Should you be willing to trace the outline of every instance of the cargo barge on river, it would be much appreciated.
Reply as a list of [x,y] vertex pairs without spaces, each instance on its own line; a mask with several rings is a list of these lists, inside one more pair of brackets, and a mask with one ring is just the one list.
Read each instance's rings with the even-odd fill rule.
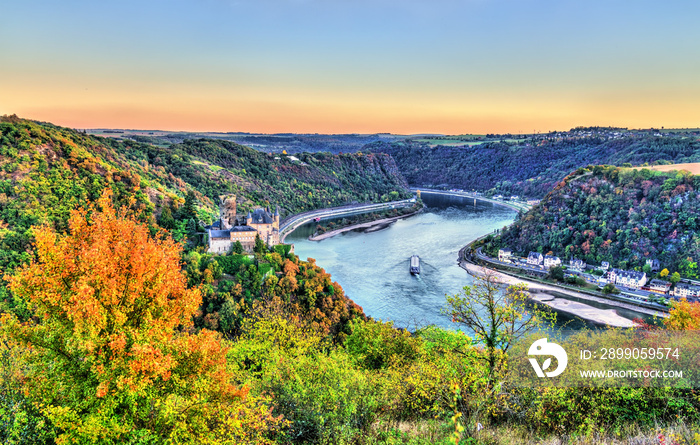
[[420,260],[419,256],[415,255],[413,255],[410,259],[410,272],[412,275],[416,275],[420,274]]

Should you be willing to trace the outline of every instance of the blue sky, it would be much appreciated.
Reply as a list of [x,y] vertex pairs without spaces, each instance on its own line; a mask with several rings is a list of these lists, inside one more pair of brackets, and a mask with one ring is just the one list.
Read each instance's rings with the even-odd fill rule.
[[543,131],[583,125],[655,126],[678,127],[700,126],[700,87],[696,74],[700,65],[700,32],[696,24],[700,6],[695,2],[437,0],[433,1],[349,1],[262,0],[132,1],[114,2],[60,1],[25,1],[6,4],[0,25],[0,112],[81,128],[114,127],[233,131],[460,133]]

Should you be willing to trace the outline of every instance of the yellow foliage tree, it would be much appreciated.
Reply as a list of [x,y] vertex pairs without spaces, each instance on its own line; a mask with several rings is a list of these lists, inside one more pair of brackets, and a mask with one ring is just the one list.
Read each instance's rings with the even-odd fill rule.
[[669,329],[676,330],[700,330],[700,303],[696,302],[690,303],[684,298],[679,301],[674,303],[669,315],[664,321],[665,326]]
[[247,397],[247,390],[234,387],[226,362],[227,349],[217,334],[210,331],[192,333],[192,316],[202,302],[199,289],[187,289],[180,263],[180,246],[167,237],[150,237],[148,228],[112,206],[111,193],[106,192],[95,207],[72,212],[68,235],[62,235],[47,227],[36,229],[36,259],[8,279],[13,293],[31,308],[34,317],[24,324],[10,314],[3,314],[0,330],[3,339],[22,350],[21,377],[25,392],[57,429],[59,443],[148,443],[168,440],[178,443],[264,443],[266,431],[281,424],[281,419],[272,416],[268,407]]

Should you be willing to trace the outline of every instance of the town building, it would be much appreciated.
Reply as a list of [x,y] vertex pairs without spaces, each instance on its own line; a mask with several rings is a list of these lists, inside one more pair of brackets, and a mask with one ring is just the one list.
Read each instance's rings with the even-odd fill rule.
[[561,260],[559,257],[550,255],[546,255],[544,258],[544,267],[548,269],[561,265]]
[[677,298],[685,298],[691,301],[697,301],[700,296],[700,286],[695,285],[686,283],[682,283],[678,282],[671,293],[671,295]]
[[511,261],[512,253],[511,249],[499,249],[498,257],[499,261],[505,262],[510,261]]
[[538,266],[542,264],[543,262],[543,256],[541,253],[535,252],[530,252],[527,259],[527,264],[530,265]]
[[569,265],[570,269],[571,269],[583,272],[585,270],[587,263],[583,260],[574,258],[570,258]]
[[207,252],[217,254],[226,254],[232,251],[234,244],[239,241],[247,253],[254,250],[256,237],[260,237],[263,242],[269,247],[279,244],[279,209],[273,213],[268,209],[258,208],[244,216],[237,214],[236,199],[235,195],[220,195],[219,218],[208,230],[208,248]]
[[646,272],[629,271],[618,269],[613,269],[608,272],[609,281],[614,283],[616,285],[638,289],[645,285],[647,281]]
[[610,266],[609,262],[605,261],[603,261],[602,263],[601,261],[601,266],[599,268],[600,270],[607,271],[610,267]]
[[652,272],[657,273],[660,269],[660,263],[658,259],[647,259],[646,261],[646,265],[650,266]]
[[668,294],[671,287],[671,283],[663,280],[656,279],[652,279],[649,283],[649,290],[656,293],[664,294]]

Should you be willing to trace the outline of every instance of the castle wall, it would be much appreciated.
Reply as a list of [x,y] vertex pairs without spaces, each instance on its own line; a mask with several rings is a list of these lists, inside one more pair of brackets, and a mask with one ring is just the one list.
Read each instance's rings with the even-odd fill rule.
[[254,250],[255,241],[257,232],[249,231],[242,232],[231,232],[231,247],[236,241],[240,241],[245,251],[250,252]]
[[270,224],[251,224],[251,227],[255,228],[258,233],[263,241],[270,247],[279,244],[279,236],[278,223],[277,222]]
[[219,197],[221,202],[219,207],[220,211],[220,219],[222,223],[222,229],[228,229],[232,227],[235,223],[237,207],[235,195],[222,195]]
[[209,240],[209,246],[208,253],[223,254],[230,252],[232,248],[232,243],[230,239],[222,238],[215,238]]

